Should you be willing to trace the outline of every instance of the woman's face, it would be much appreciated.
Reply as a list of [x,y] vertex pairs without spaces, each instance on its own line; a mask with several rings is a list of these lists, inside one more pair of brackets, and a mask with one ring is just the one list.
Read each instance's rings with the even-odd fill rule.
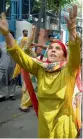
[[52,43],[51,46],[49,46],[47,53],[48,61],[51,62],[60,62],[65,60],[64,53],[64,52],[61,46],[57,43]]

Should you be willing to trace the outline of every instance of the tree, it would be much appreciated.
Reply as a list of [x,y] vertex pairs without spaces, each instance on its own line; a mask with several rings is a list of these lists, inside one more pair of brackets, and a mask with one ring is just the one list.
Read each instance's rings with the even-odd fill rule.
[[10,5],[10,0],[6,0],[6,4],[9,5]]
[[60,8],[64,7],[65,4],[69,4],[73,1],[71,0],[47,0],[47,9],[50,10],[59,11],[60,7],[62,7]]
[[34,14],[32,15],[38,17],[38,16],[40,9],[41,1],[38,1],[34,0],[33,3],[33,7],[31,13],[32,14]]

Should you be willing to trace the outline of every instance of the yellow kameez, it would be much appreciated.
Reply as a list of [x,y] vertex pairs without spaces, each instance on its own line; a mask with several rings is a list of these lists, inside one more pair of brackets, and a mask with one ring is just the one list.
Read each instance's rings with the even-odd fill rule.
[[39,138],[76,138],[77,136],[78,131],[77,130],[76,120],[74,112],[72,105],[72,98],[75,85],[75,83],[77,72],[78,67],[79,69],[80,61],[80,44],[78,38],[76,38],[76,40],[69,43],[69,50],[70,48],[69,55],[69,60],[67,65],[61,71],[57,72],[50,73],[46,71],[45,70],[45,69],[36,63],[32,59],[32,58],[28,56],[15,44],[15,45],[13,48],[9,49],[9,52],[16,62],[20,64],[19,65],[37,77],[38,83],[38,101],[39,105],[38,112],[38,117],[39,121],[38,125],[38,133]]

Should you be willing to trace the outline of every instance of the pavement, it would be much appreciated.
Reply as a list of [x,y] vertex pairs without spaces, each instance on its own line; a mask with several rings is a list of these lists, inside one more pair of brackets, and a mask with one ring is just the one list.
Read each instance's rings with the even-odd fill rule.
[[16,100],[14,101],[10,100],[6,100],[2,102],[0,102],[0,138],[37,138],[38,136],[38,123],[36,115],[32,107],[31,109],[30,107],[29,112],[21,112],[19,109],[20,102],[21,98],[21,88],[17,88],[16,91]]

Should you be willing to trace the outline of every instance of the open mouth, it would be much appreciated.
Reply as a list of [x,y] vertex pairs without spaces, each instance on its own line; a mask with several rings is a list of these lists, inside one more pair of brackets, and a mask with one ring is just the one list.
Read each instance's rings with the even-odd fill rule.
[[55,58],[56,58],[56,55],[55,54],[51,54],[50,57]]

